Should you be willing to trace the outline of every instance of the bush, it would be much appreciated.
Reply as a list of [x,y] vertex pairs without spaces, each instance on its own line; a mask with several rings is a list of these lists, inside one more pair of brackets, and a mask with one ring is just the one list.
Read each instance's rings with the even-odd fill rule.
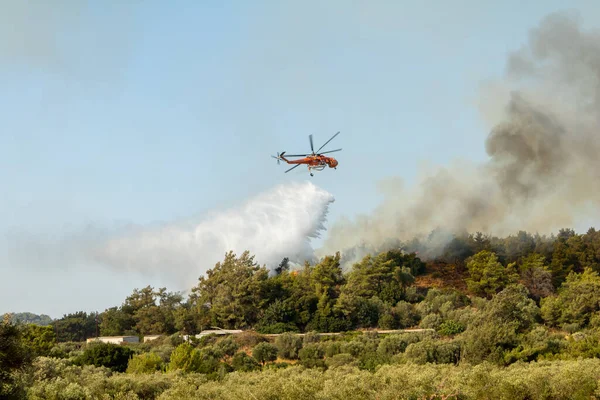
[[428,315],[423,318],[420,324],[421,329],[422,328],[429,329],[438,329],[441,324],[443,320],[441,316],[437,313],[433,313]]
[[162,369],[163,363],[163,359],[157,354],[153,352],[148,353],[144,353],[135,355],[129,360],[128,365],[126,372],[129,373],[151,373]]
[[299,350],[302,348],[303,342],[302,338],[296,335],[289,333],[285,333],[276,338],[275,344],[278,349],[278,354],[281,358],[288,359],[297,359]]
[[398,327],[403,328],[409,328],[414,326],[418,323],[420,318],[413,304],[409,303],[405,301],[399,301],[395,307],[395,311],[398,317]]
[[240,347],[253,347],[260,343],[269,341],[268,339],[262,335],[256,332],[246,331],[242,333],[234,336],[234,340],[238,343]]
[[390,335],[385,337],[380,341],[378,346],[377,351],[381,356],[386,357],[391,357],[397,354],[403,353],[410,343],[416,343],[420,341],[420,337],[416,334],[407,333],[409,334],[402,334]]
[[260,364],[255,358],[251,357],[246,353],[241,351],[234,355],[232,361],[232,365],[235,371],[247,372],[256,370],[260,368]]
[[319,367],[324,367],[325,363],[323,362],[324,352],[320,345],[316,343],[309,343],[302,348],[299,353],[300,364],[308,368]]
[[125,372],[128,366],[129,359],[134,355],[134,351],[127,347],[111,343],[94,343],[84,350],[83,354],[76,359],[75,363],[79,365],[93,365],[98,367],[103,366],[109,368],[113,371],[118,372]]
[[279,334],[287,332],[301,332],[295,324],[290,322],[286,323],[282,322],[278,322],[273,324],[257,328],[257,331],[262,334]]
[[452,320],[448,320],[446,321],[445,321],[439,326],[438,331],[441,335],[448,336],[452,336],[461,333],[465,330],[465,326],[460,323],[457,322]]
[[379,328],[386,330],[391,329],[389,330],[398,328],[398,320],[394,314],[390,312],[391,313],[386,312],[380,316],[378,324]]
[[359,362],[349,353],[340,353],[326,359],[325,362],[328,368],[334,368],[348,366],[358,366]]
[[236,353],[240,346],[239,345],[234,339],[230,337],[227,337],[217,342],[215,346],[219,351],[223,353],[223,355],[233,357]]
[[266,362],[275,361],[277,358],[278,349],[272,344],[267,342],[263,342],[256,345],[252,350],[252,357],[253,357],[264,366]]

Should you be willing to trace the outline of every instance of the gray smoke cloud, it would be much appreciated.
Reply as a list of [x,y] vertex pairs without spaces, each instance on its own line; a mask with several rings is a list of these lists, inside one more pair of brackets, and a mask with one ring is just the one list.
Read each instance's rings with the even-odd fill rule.
[[492,127],[485,141],[485,149],[490,159],[481,165],[462,160],[424,175],[415,188],[405,189],[398,178],[381,183],[385,201],[370,215],[361,215],[354,221],[340,220],[332,227],[320,255],[340,250],[351,263],[368,252],[382,250],[417,237],[427,238],[437,228],[437,233],[428,238],[432,249],[442,249],[453,233],[478,231],[503,236],[515,233],[519,230],[548,234],[583,221],[591,221],[599,215],[597,208],[600,202],[600,138],[599,133],[600,99],[600,33],[582,30],[578,15],[570,13],[555,13],[544,18],[538,26],[530,31],[528,45],[508,55],[505,77],[501,81],[483,87],[479,104],[483,117]]

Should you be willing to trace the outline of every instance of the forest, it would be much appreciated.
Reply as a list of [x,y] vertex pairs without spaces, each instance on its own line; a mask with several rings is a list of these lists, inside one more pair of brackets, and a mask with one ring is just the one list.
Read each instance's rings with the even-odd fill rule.
[[[339,252],[294,269],[285,258],[273,272],[256,263],[250,252],[225,254],[224,259],[200,277],[187,298],[164,288],[137,288],[120,304],[99,313],[77,312],[44,324],[19,320],[7,314],[0,326],[0,397],[38,399],[295,399],[304,398],[327,399],[567,399],[600,397],[600,232],[592,228],[582,235],[568,228],[548,237],[521,231],[503,238],[477,233],[456,235],[433,254],[425,241],[415,240],[366,256],[343,271]],[[138,335],[142,341],[128,344],[85,343],[85,339],[97,336]],[[213,327],[244,330],[242,334],[194,338],[195,334]],[[145,335],[162,335],[159,339],[143,343]],[[187,342],[181,335],[191,335]]]

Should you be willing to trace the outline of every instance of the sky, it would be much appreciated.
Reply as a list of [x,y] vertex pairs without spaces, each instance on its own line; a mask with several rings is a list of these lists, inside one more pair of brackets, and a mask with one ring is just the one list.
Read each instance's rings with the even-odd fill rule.
[[[373,210],[381,199],[380,181],[399,176],[409,185],[425,164],[443,165],[459,157],[474,161],[487,159],[483,142],[490,128],[481,117],[476,102],[482,84],[503,75],[508,54],[526,43],[528,32],[549,12],[572,9],[579,11],[586,27],[600,27],[600,4],[596,1],[522,1],[488,2],[460,0],[449,2],[364,1],[292,2],[260,1],[180,1],[175,8],[159,1],[86,3],[81,1],[25,2],[5,0],[0,18],[0,257],[0,312],[35,312],[57,317],[80,310],[97,312],[120,304],[136,287],[169,285],[158,277],[112,270],[69,260],[57,250],[50,259],[42,249],[90,227],[112,227],[122,224],[149,226],[232,207],[281,183],[310,181],[336,198],[329,209],[328,222]],[[342,132],[326,148],[340,148],[338,169],[309,176],[303,167],[284,175],[285,165],[278,165],[270,156],[278,152],[309,153],[309,133],[318,147],[338,131]]]

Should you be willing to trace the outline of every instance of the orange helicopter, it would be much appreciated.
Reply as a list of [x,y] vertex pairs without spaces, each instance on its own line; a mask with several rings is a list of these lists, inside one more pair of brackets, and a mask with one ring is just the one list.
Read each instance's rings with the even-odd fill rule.
[[342,150],[341,148],[339,149],[319,153],[319,151],[341,132],[337,132],[324,144],[315,152],[314,150],[312,134],[309,137],[312,154],[303,154],[287,155],[287,157],[304,157],[297,160],[289,160],[284,157],[285,151],[277,154],[277,156],[270,156],[276,159],[279,165],[281,159],[282,160],[289,164],[297,164],[284,172],[286,173],[303,164],[307,166],[310,176],[313,176],[312,170],[321,171],[328,166],[331,168],[337,169],[338,161],[332,157],[322,155],[325,154]]

